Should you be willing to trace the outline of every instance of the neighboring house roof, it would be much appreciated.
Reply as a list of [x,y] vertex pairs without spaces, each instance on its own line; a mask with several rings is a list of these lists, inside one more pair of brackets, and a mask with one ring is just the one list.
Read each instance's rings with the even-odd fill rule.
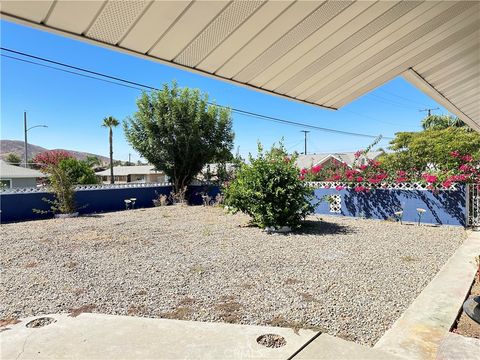
[[37,170],[16,166],[9,164],[2,160],[0,160],[0,178],[4,179],[17,178],[37,178],[46,177],[46,175]]
[[[157,171],[153,165],[141,165],[137,166],[113,166],[114,176],[142,175],[155,174],[162,174],[162,171]],[[96,173],[96,175],[101,176],[110,176],[110,168]]]
[[[209,163],[211,164],[206,164],[201,171],[203,173],[208,171],[209,170],[210,172],[215,174],[216,173],[219,166],[219,164],[217,163]],[[236,165],[233,163],[225,163],[226,169],[227,171],[231,171],[234,170]]]
[[[355,160],[355,152],[345,152],[341,153],[323,153],[315,154],[299,155],[296,161],[297,167],[302,168],[309,168],[316,165],[320,165],[324,163],[328,160],[332,158],[345,163],[349,166],[352,166]],[[365,156],[362,155],[361,159],[375,159],[380,156],[384,152],[370,152]]]
[[[206,164],[202,169],[196,176],[197,180],[210,180],[215,179],[218,174],[219,163],[209,163],[211,164]],[[232,163],[225,163],[226,169],[226,171],[230,173],[234,171],[235,170],[236,164]],[[209,172],[210,174],[207,173]]]

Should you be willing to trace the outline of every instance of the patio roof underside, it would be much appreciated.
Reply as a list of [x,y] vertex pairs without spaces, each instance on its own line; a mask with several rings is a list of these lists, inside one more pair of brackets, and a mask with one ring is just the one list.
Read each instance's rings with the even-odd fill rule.
[[81,1],[1,1],[1,12],[3,18],[150,59],[191,70],[273,94],[328,108],[337,109],[399,75],[403,76],[476,130],[480,130],[480,3],[476,1],[301,1]]

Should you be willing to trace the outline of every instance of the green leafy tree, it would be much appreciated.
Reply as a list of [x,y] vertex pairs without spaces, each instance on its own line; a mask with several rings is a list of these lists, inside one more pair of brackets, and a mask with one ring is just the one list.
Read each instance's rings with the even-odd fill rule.
[[72,184],[97,184],[99,181],[93,170],[87,162],[78,160],[74,158],[66,158],[68,159],[61,160],[58,165],[69,177]]
[[449,127],[439,130],[433,129],[417,132],[403,132],[397,133],[395,137],[390,143],[389,149],[394,151],[383,155],[378,159],[387,170],[402,170],[415,169],[420,172],[428,168],[434,168],[440,170],[449,170],[457,167],[458,160],[450,155],[451,152],[457,151],[461,154],[470,154],[477,158],[480,154],[480,136],[477,132],[469,131],[462,127]]
[[21,160],[20,156],[15,153],[10,153],[6,155],[5,160],[6,162],[11,164],[12,165],[18,166],[20,165],[22,160]]
[[289,158],[282,144],[278,147],[274,147],[269,151],[265,153],[259,143],[258,158],[249,156],[249,164],[243,164],[238,171],[235,178],[225,190],[225,203],[233,213],[239,211],[248,214],[256,225],[262,228],[273,227],[279,228],[285,226],[293,228],[298,228],[307,215],[314,211],[313,198],[313,192],[304,181],[300,180],[298,170],[295,164],[296,157]]
[[124,126],[126,137],[131,146],[159,170],[163,171],[172,179],[175,193],[181,193],[208,162],[220,162],[231,157],[234,135],[232,129],[231,113],[229,109],[208,104],[208,96],[199,91],[186,88],[179,88],[175,82],[170,87],[166,83],[161,90],[148,93],[143,93],[137,102],[138,111],[125,121]]
[[113,128],[118,126],[119,125],[119,121],[113,117],[111,116],[104,118],[103,121],[102,126],[106,128],[109,128],[109,135],[110,165],[110,183],[114,185],[113,162]]

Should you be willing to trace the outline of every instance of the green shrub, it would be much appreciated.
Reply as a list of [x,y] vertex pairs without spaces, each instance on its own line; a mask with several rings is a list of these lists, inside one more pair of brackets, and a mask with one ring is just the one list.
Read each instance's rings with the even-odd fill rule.
[[60,161],[58,165],[67,175],[72,183],[76,185],[79,184],[83,185],[86,184],[97,184],[99,181],[95,174],[94,170],[89,166],[87,162],[78,160],[74,158],[67,158]]
[[262,228],[269,227],[279,228],[285,226],[293,228],[298,228],[307,215],[313,212],[315,206],[310,202],[314,199],[313,191],[299,177],[299,172],[295,165],[295,158],[289,158],[282,144],[278,147],[274,147],[264,154],[262,145],[258,144],[258,158],[249,157],[249,164],[243,164],[237,173],[236,178],[225,188],[225,203],[233,214],[239,211],[248,214],[256,225]]

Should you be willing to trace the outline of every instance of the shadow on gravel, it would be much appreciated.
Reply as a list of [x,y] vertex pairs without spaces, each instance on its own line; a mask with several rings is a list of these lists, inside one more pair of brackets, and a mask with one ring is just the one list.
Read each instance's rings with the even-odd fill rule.
[[355,232],[353,228],[349,226],[344,225],[335,223],[331,223],[323,220],[307,220],[304,221],[301,229],[295,231],[295,234],[316,235],[324,235],[347,234],[353,233]]

